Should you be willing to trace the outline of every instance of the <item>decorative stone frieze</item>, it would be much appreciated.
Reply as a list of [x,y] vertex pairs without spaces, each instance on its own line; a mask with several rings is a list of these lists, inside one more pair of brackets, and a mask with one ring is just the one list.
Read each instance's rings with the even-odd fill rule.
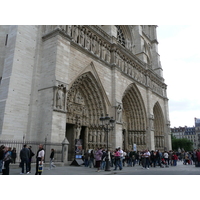
[[[111,66],[116,66],[124,75],[131,77],[135,81],[145,86],[148,86],[154,92],[161,96],[165,95],[165,91],[162,90],[166,86],[163,81],[160,81],[161,77],[155,77],[158,75],[153,72],[153,70],[149,71],[149,69],[152,69],[152,66],[145,63],[140,60],[135,56],[126,48],[121,48],[121,45],[113,43],[110,37],[105,33],[106,37],[101,37],[103,32],[98,26],[93,27],[89,26],[75,25],[70,25],[66,26],[51,26],[52,31],[42,38],[50,37],[51,34],[55,35],[56,30],[66,38],[71,38],[72,42],[76,43],[78,46],[83,48],[92,54],[96,56],[107,64]],[[51,29],[47,29],[50,31]],[[101,33],[100,35],[99,30]]]

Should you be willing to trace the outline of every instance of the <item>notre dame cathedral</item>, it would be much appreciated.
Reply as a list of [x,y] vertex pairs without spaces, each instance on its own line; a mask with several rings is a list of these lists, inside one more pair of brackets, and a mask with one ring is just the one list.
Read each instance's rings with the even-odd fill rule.
[[[106,141],[110,150],[119,146],[128,150],[133,149],[133,144],[137,145],[137,150],[147,149],[152,150],[171,150],[171,144],[170,125],[168,108],[167,87],[163,77],[158,48],[156,25],[54,25],[29,25],[11,26],[1,25],[0,30],[0,141],[25,139],[31,141],[43,141],[45,137],[48,142],[62,143],[64,140],[67,144],[66,161],[73,160],[74,143],[75,139],[82,139],[84,149],[94,149],[98,147],[106,147]],[[107,114],[114,119],[114,129],[107,133],[102,130],[100,119],[101,115],[105,116]]]

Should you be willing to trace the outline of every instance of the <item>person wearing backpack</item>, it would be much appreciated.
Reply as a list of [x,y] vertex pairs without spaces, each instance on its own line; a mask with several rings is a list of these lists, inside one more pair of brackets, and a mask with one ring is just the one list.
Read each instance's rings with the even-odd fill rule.
[[105,169],[106,159],[107,154],[104,149],[102,151],[103,155],[102,153],[101,164],[101,170],[104,170]]
[[97,172],[99,172],[100,171],[101,161],[102,156],[103,152],[102,154],[102,150],[103,149],[99,148],[98,149],[95,153],[95,157]]
[[28,169],[29,161],[30,153],[29,148],[28,150],[26,143],[21,150],[20,153],[21,164],[22,170],[20,174],[24,174],[24,164],[26,164],[26,173],[29,174],[29,167]]
[[9,175],[9,166],[11,162],[12,158],[11,160],[11,155],[8,147],[5,147],[4,156],[3,160],[4,164],[4,169],[2,169],[2,175]]
[[31,167],[32,157],[35,155],[32,150],[32,146],[28,146],[30,147],[28,148],[30,152],[29,157],[28,167],[29,169],[29,173],[31,173]]
[[120,164],[120,153],[117,148],[115,151],[114,158],[115,156],[115,169],[113,170],[117,170],[117,168],[118,166],[121,171],[122,169],[122,168]]

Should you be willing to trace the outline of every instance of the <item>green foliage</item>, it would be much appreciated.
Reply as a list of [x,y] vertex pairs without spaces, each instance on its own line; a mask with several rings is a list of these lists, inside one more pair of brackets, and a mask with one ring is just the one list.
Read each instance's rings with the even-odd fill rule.
[[180,149],[184,149],[186,151],[192,151],[193,149],[193,142],[192,142],[189,140],[185,138],[180,139],[176,139],[173,135],[172,138],[172,148],[175,152],[176,151],[180,148]]

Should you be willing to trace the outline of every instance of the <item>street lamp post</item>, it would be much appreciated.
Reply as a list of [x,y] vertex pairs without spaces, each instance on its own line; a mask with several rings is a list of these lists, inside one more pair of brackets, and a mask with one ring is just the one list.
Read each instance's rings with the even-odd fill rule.
[[110,171],[110,166],[108,152],[108,137],[109,131],[114,129],[114,125],[115,119],[114,121],[113,117],[109,117],[107,113],[105,117],[103,117],[103,113],[100,118],[101,124],[102,129],[104,130],[107,136],[107,153],[105,161],[106,161],[105,171]]

